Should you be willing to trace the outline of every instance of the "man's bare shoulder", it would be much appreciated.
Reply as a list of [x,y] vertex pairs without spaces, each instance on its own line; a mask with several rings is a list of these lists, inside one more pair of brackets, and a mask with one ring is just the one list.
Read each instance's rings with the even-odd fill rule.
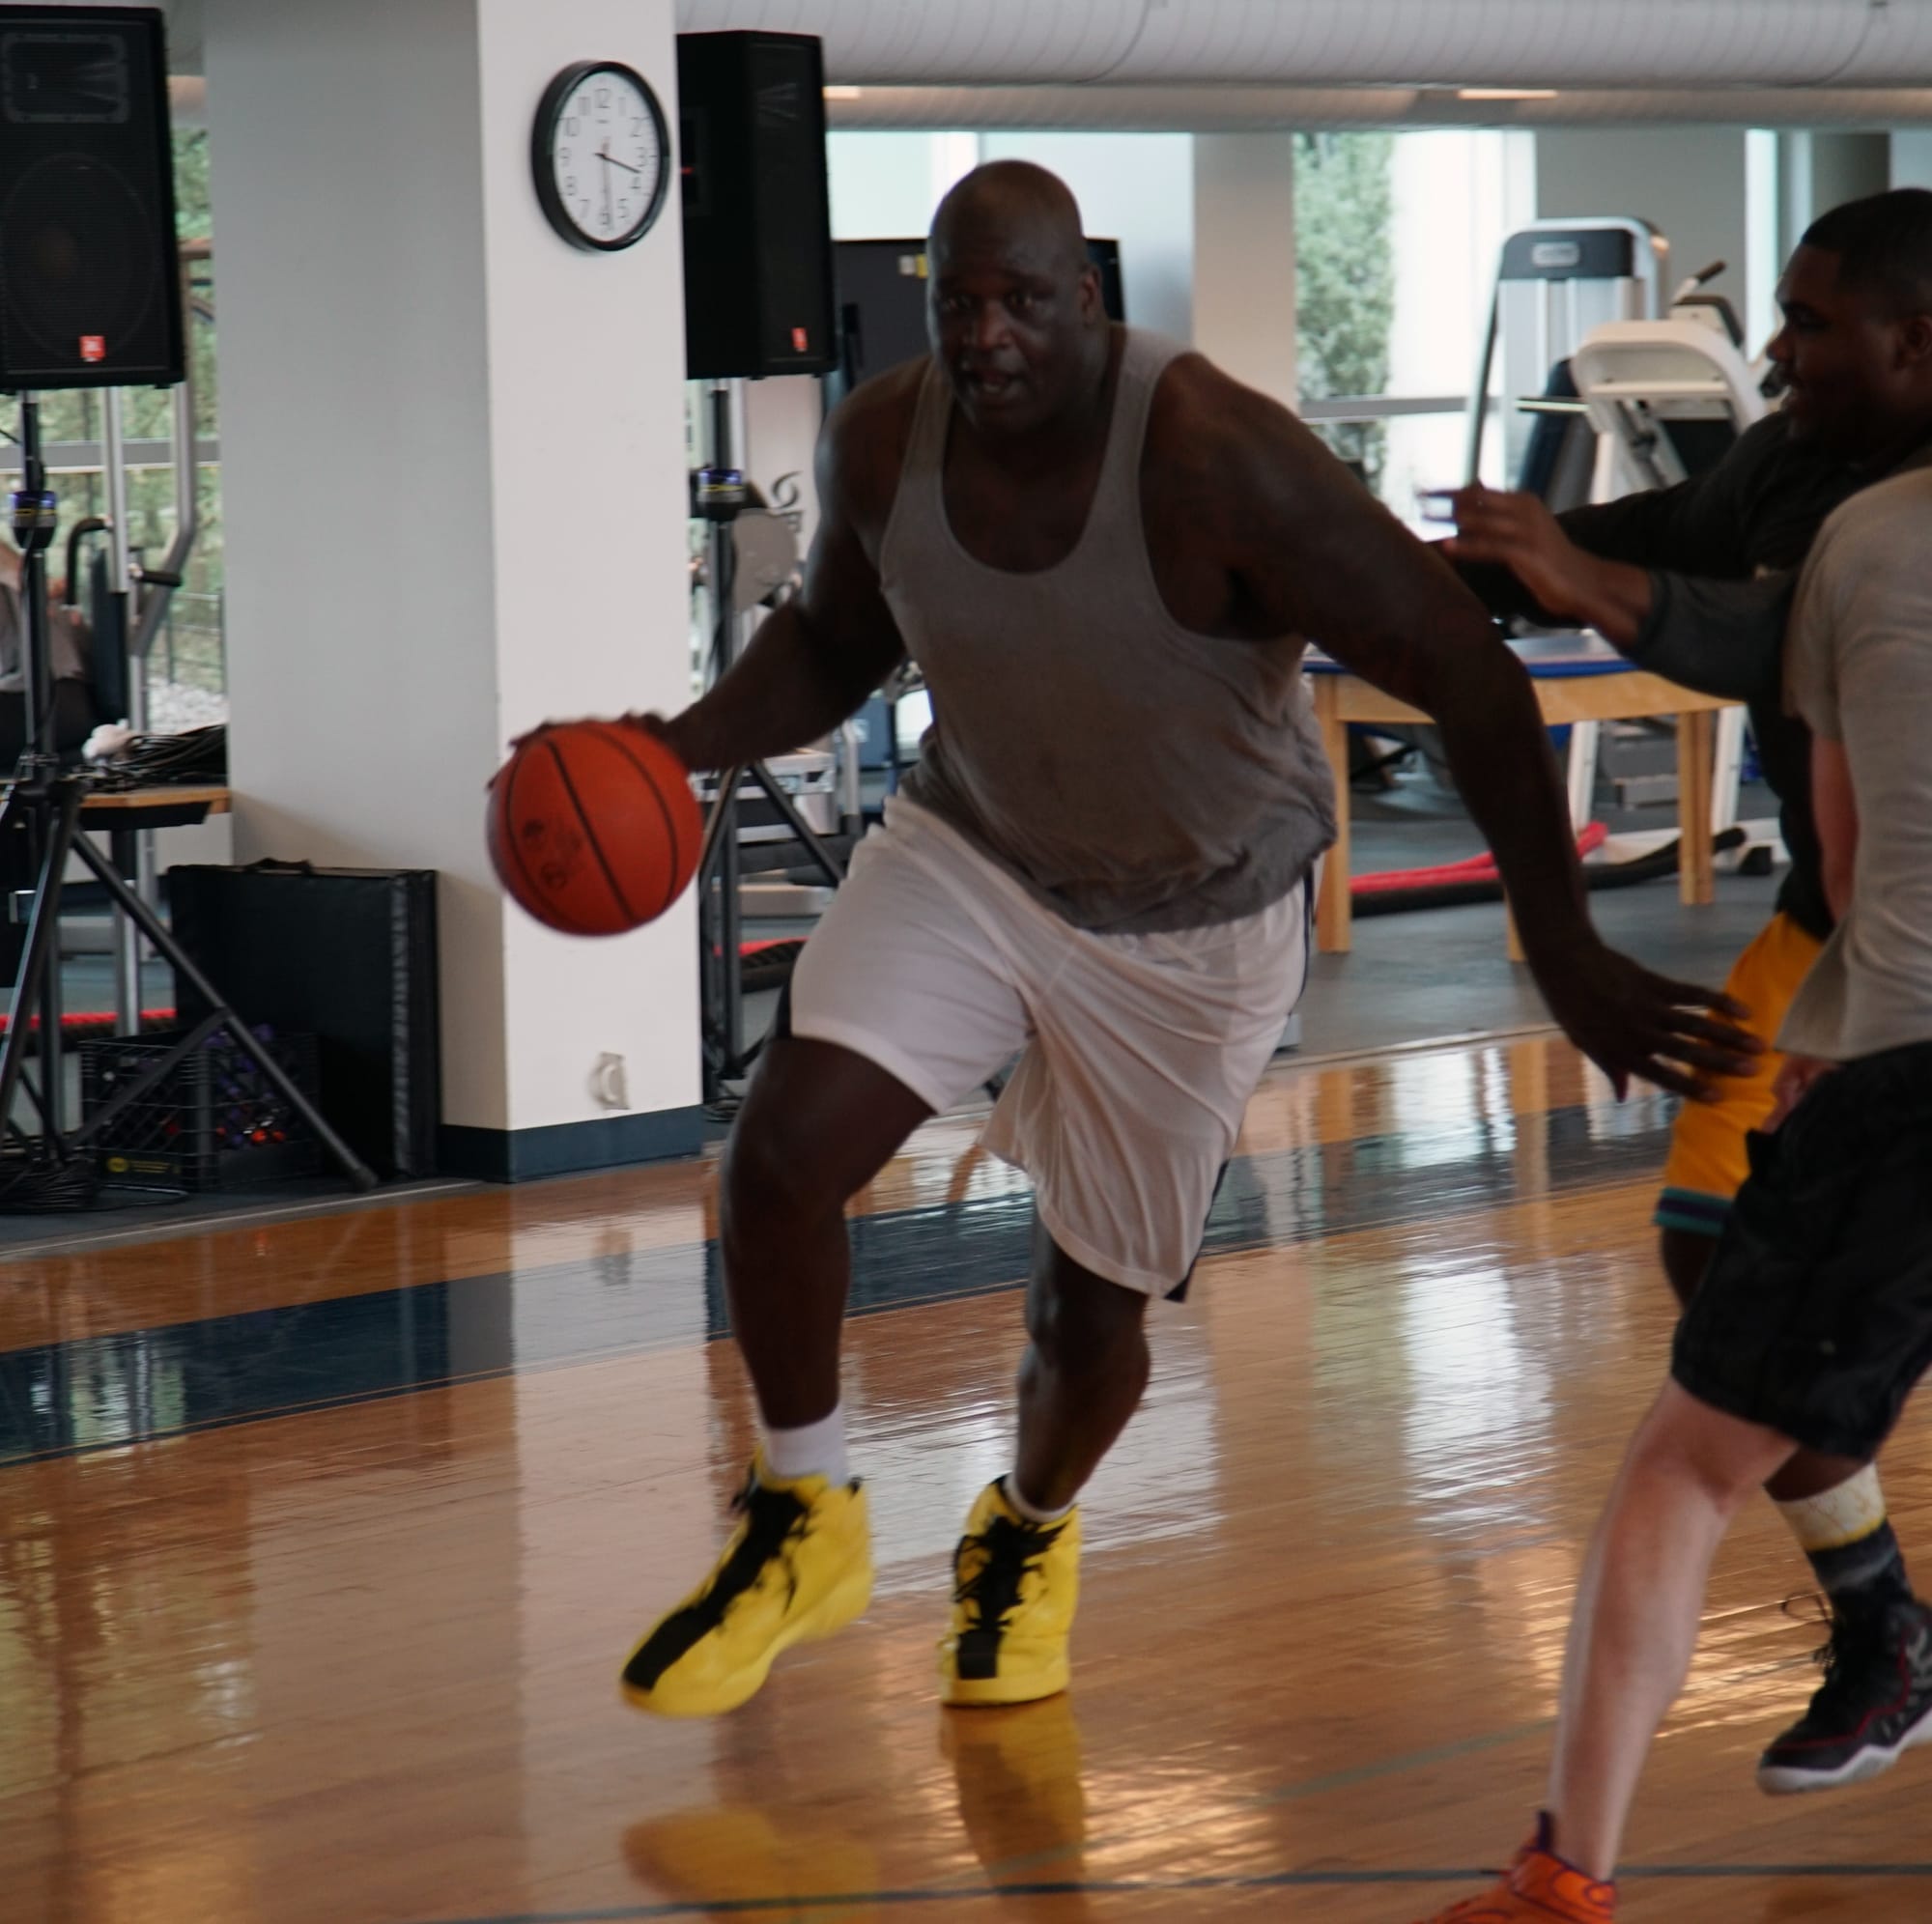
[[867,381],[842,401],[826,422],[819,454],[820,496],[837,497],[861,528],[882,525],[890,508],[910,440],[922,383],[928,364],[923,356]]
[[1236,381],[1198,353],[1185,353],[1167,365],[1154,392],[1144,460],[1144,479],[1168,489],[1184,491],[1196,511],[1218,518],[1241,515],[1278,497],[1285,487],[1305,476],[1317,445],[1297,419],[1281,404]]

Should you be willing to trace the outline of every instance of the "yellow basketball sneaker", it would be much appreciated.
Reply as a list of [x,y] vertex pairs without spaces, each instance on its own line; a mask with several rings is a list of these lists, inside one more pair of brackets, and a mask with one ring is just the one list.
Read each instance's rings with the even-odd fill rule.
[[761,1686],[776,1656],[796,1643],[830,1635],[864,1612],[869,1599],[872,1575],[867,1500],[858,1480],[835,1486],[820,1475],[785,1481],[773,1477],[756,1462],[733,1507],[742,1517],[709,1578],[646,1634],[625,1664],[620,1686],[629,1703],[668,1717],[721,1714],[741,1705]]
[[956,1706],[1016,1705],[1051,1696],[1068,1687],[1067,1642],[1077,1603],[1080,1532],[1077,1509],[1058,1524],[1041,1526],[1022,1518],[1009,1503],[998,1480],[980,1493],[954,1556],[955,1590],[952,1627],[939,1648],[943,1701]]

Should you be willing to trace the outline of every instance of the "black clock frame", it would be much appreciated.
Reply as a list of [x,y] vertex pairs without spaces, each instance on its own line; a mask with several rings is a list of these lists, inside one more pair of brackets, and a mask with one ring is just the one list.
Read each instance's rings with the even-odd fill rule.
[[[530,167],[539,202],[554,230],[570,244],[583,251],[611,253],[624,250],[642,239],[654,226],[664,207],[675,162],[668,127],[658,95],[643,76],[625,64],[608,59],[576,64],[561,71],[546,88],[532,124]],[[619,76],[637,87],[652,115],[664,159],[651,202],[639,222],[624,236],[603,240],[584,233],[572,217],[554,183],[554,149],[566,103],[586,79],[601,72]]]

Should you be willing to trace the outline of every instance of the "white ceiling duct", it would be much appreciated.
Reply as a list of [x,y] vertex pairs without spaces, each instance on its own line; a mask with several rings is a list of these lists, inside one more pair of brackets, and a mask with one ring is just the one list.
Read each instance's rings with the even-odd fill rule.
[[753,28],[812,34],[825,41],[828,79],[843,84],[993,85],[1110,82],[1325,86],[1450,84],[1578,88],[1724,86],[1932,85],[1932,0],[677,0],[680,31]]
[[986,129],[1227,132],[1327,128],[1530,127],[1575,126],[1728,126],[1819,129],[1891,128],[1932,125],[1932,89],[1823,89],[1589,90],[1558,92],[1548,98],[1509,100],[1463,99],[1454,89],[1088,86],[982,87],[867,87],[838,90],[826,105],[834,129]]

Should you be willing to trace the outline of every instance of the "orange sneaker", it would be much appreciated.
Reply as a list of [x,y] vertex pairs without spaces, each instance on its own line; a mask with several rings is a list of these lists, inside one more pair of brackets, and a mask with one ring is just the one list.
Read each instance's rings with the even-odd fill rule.
[[1437,1913],[1425,1924],[1614,1924],[1615,1883],[1599,1882],[1556,1856],[1550,1848],[1550,1820],[1541,1814],[1535,1835],[1519,1853],[1508,1874],[1490,1894],[1462,1901]]

